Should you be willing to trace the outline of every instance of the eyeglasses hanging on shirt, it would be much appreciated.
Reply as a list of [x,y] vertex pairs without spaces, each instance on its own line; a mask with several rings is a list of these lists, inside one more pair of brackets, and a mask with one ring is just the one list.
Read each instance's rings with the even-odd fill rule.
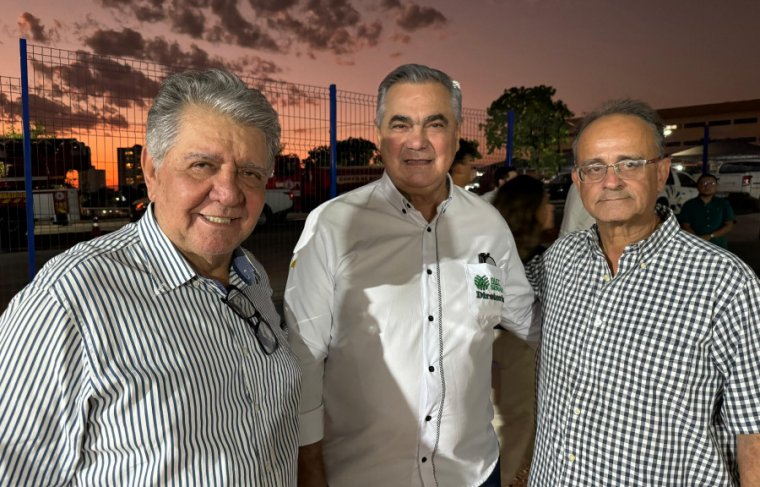
[[241,290],[233,285],[229,285],[227,297],[220,298],[237,316],[246,321],[252,329],[261,349],[266,355],[270,355],[276,351],[279,346],[279,343],[270,323],[263,317],[249,297]]

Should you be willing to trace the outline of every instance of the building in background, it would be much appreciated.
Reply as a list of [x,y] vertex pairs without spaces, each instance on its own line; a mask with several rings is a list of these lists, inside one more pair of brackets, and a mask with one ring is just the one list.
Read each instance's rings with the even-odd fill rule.
[[117,148],[117,158],[118,184],[119,188],[131,187],[135,188],[144,184],[144,179],[141,164],[141,159],[142,145],[133,145],[135,146],[124,148]]

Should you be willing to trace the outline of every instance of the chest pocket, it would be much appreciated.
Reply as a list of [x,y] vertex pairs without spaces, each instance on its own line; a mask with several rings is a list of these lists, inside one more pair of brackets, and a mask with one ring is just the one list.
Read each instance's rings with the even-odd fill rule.
[[480,264],[468,264],[466,270],[468,301],[470,310],[477,318],[480,325],[492,327],[500,323],[504,297],[503,285],[506,277],[502,269],[490,264],[484,263]]

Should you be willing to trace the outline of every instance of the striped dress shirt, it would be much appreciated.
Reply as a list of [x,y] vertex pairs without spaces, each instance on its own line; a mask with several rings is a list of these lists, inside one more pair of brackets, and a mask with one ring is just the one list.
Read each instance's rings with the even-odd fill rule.
[[249,324],[220,300],[227,293],[221,283],[199,276],[160,230],[150,210],[138,223],[128,225],[116,232],[76,246],[50,261],[30,284],[13,299],[0,322],[0,485],[41,485],[178,486],[241,485],[281,487],[295,484],[300,372],[273,304],[267,275],[256,260],[238,248],[231,269],[230,282],[242,290],[274,329],[280,345],[273,355],[264,355]]

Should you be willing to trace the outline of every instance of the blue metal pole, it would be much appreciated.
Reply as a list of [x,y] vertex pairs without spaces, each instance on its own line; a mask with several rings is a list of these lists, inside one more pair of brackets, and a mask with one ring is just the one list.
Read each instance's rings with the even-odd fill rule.
[[515,114],[514,110],[510,109],[507,115],[507,157],[505,163],[505,167],[511,167],[513,158],[514,134]]
[[702,173],[705,174],[709,173],[709,146],[710,140],[709,129],[709,125],[706,123],[704,127],[703,145],[702,162]]
[[27,60],[27,52],[26,39],[22,38],[19,41],[21,84],[22,116],[23,148],[26,206],[26,217],[28,260],[28,274],[30,282],[34,277],[36,272],[34,229],[34,212],[31,157],[31,137],[29,107],[29,94]]
[[329,198],[332,199],[337,195],[337,91],[335,83],[329,86],[330,100],[330,183]]

